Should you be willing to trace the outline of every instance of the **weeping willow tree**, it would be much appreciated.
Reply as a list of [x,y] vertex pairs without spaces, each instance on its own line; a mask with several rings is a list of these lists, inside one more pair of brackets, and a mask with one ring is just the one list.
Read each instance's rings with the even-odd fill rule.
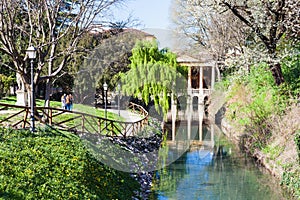
[[170,106],[169,103],[169,98],[171,93],[176,94],[182,85],[183,86],[186,87],[185,80],[181,74],[185,72],[177,63],[175,54],[171,52],[166,49],[159,50],[157,43],[153,40],[154,41],[141,41],[136,44],[132,51],[132,55],[130,58],[131,63],[129,64],[130,69],[128,72],[121,74],[122,89],[125,94],[135,96],[133,97],[142,99],[147,106],[152,100],[154,102],[155,108],[158,113],[163,112],[165,117]]

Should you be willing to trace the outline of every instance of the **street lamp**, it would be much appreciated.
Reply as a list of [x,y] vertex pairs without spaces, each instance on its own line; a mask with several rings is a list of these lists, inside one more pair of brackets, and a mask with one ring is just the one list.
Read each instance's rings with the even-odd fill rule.
[[107,131],[107,96],[106,91],[107,93],[108,85],[106,83],[106,81],[103,85],[104,91],[105,100],[104,98],[105,112],[105,128]]
[[106,83],[106,81],[103,85],[104,91],[105,100],[104,98],[105,108],[105,118],[107,118],[107,92],[106,94],[108,87],[108,85]]
[[120,93],[121,87],[120,83],[118,83],[118,114],[120,117]]
[[34,75],[33,64],[34,60],[36,57],[36,51],[35,47],[31,46],[27,48],[26,53],[29,59],[30,59],[31,67],[31,102],[30,100],[31,106],[31,125],[30,129],[32,133],[33,132],[35,131],[34,116]]

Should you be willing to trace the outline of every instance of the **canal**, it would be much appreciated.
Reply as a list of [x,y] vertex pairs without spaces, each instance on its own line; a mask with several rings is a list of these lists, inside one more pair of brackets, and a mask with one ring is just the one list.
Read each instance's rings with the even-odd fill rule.
[[[186,131],[184,126],[179,127],[176,134],[177,138],[175,142],[168,142],[165,148],[165,154],[166,158],[164,159],[167,164],[161,169],[156,171],[153,186],[153,190],[149,199],[168,200],[200,200],[204,199],[213,200],[224,200],[228,199],[239,200],[270,200],[289,199],[288,195],[283,191],[279,185],[279,181],[267,173],[263,172],[261,168],[257,167],[254,161],[247,157],[246,154],[240,152],[236,146],[229,142],[227,138],[223,135],[218,127],[214,125],[210,125],[211,127],[203,126],[203,133],[204,145],[195,144],[186,146],[187,142],[183,142]],[[193,140],[199,141],[197,134],[198,126],[192,125]]]

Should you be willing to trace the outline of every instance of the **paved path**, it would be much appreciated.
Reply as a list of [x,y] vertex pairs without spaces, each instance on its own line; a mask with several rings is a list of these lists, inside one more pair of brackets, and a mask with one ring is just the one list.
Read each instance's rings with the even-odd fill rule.
[[[144,117],[136,113],[134,113],[129,110],[120,110],[120,116],[123,117],[126,122],[135,122],[140,120]],[[107,109],[107,112],[111,112],[118,115],[119,113],[118,109]],[[105,109],[100,109],[103,110]]]

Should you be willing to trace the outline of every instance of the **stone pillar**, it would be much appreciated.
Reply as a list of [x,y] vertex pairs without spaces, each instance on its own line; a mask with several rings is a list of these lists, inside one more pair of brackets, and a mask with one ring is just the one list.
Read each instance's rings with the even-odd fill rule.
[[203,133],[203,120],[204,110],[203,95],[199,95],[198,100],[198,108],[199,124],[199,141],[201,141],[202,143]]
[[203,142],[202,141],[203,133],[203,118],[204,108],[203,87],[203,66],[200,66],[199,69],[199,90],[198,101],[198,105],[199,127],[199,131],[198,129],[199,135],[199,141]]
[[193,113],[192,106],[192,97],[190,96],[188,96],[187,99],[186,115],[187,123],[187,138],[189,142],[191,138],[191,130],[192,114]]
[[188,94],[190,94],[192,86],[192,67],[190,67],[192,66],[188,67],[188,89],[187,87],[188,91]]
[[176,133],[176,124],[177,108],[177,103],[175,98],[174,100],[174,95],[172,92],[171,97],[171,108],[172,124],[172,141],[175,141]]
[[199,69],[199,87],[200,93],[203,93],[203,66],[200,66]]
[[187,91],[188,89],[187,95],[188,93],[187,100],[186,112],[185,114],[187,121],[187,137],[188,141],[190,141],[191,135],[191,129],[192,113],[192,66],[189,66],[188,71],[188,86]]
[[212,68],[211,79],[211,90],[215,89],[214,88],[215,78],[215,64],[213,64],[211,68]]

